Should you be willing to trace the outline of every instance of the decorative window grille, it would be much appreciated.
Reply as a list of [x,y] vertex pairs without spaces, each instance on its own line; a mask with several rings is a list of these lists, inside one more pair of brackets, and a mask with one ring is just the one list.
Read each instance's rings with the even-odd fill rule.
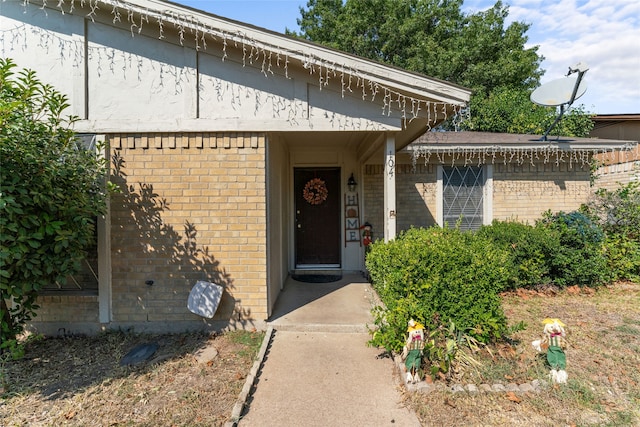
[[449,227],[453,227],[458,223],[461,230],[476,230],[480,228],[483,223],[484,199],[484,190],[485,176],[483,167],[456,166],[452,167],[443,167],[443,220]]

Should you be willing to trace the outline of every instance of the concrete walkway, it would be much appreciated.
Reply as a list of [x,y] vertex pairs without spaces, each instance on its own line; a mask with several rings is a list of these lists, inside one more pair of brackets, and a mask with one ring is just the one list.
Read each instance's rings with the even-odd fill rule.
[[277,303],[270,324],[275,330],[238,425],[242,427],[287,426],[420,426],[419,421],[413,413],[402,406],[399,380],[391,358],[378,358],[384,351],[366,346],[369,336],[365,325],[373,323],[370,313],[373,295],[370,285],[359,276],[349,276],[338,282],[325,284],[303,283],[289,280]]

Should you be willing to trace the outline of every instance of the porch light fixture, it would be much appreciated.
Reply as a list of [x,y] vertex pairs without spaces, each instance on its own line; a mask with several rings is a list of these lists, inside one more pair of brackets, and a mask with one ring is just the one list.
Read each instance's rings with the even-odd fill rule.
[[353,173],[352,173],[349,178],[347,183],[348,189],[350,192],[354,192],[356,188],[357,184],[357,183],[354,178]]

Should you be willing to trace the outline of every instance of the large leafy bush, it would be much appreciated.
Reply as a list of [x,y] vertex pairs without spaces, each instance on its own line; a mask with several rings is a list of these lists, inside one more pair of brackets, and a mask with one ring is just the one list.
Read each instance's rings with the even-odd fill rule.
[[95,219],[105,208],[105,197],[103,181],[106,163],[93,152],[83,149],[70,128],[73,118],[63,119],[62,114],[68,106],[66,97],[49,85],[42,83],[31,70],[23,70],[15,73],[16,66],[10,59],[0,59],[0,195],[0,289],[2,348],[9,348],[25,323],[35,315],[37,294],[43,286],[64,280],[67,275],[76,272],[88,246],[94,242]]
[[502,221],[494,220],[490,226],[482,226],[477,235],[484,237],[505,250],[511,255],[507,266],[511,269],[508,285],[508,289],[529,288],[551,281],[549,260],[559,249],[560,244],[557,233],[552,233],[545,229],[514,221]]
[[604,235],[601,229],[583,213],[575,211],[568,213],[562,212],[552,213],[548,210],[536,225],[548,231],[549,239],[558,239],[557,252],[550,254],[547,260],[550,272],[550,277],[554,284],[561,286],[581,285],[586,286],[595,286],[608,282],[611,278],[603,248]]
[[589,202],[582,207],[581,211],[588,215],[590,219],[599,225],[605,234],[604,246],[610,272],[613,280],[640,280],[640,183],[628,183],[615,190],[599,189]]
[[391,242],[386,243],[379,241],[373,244],[367,258],[367,265],[373,285],[385,306],[374,309],[374,315],[376,328],[370,343],[394,351],[400,350],[404,344],[407,321],[412,318],[426,325],[429,330],[435,330],[452,321],[459,330],[464,331],[481,342],[487,342],[503,335],[506,329],[506,319],[501,307],[499,293],[507,286],[510,271],[507,266],[509,254],[486,239],[469,232],[465,232],[455,229],[433,227],[426,229],[410,229]]

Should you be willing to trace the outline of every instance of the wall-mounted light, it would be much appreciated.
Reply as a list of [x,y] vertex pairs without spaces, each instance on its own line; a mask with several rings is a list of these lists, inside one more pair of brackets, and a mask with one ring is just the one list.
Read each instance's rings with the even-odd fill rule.
[[354,178],[353,173],[352,173],[349,178],[347,184],[348,189],[350,192],[354,192],[356,188],[357,184],[357,183]]

